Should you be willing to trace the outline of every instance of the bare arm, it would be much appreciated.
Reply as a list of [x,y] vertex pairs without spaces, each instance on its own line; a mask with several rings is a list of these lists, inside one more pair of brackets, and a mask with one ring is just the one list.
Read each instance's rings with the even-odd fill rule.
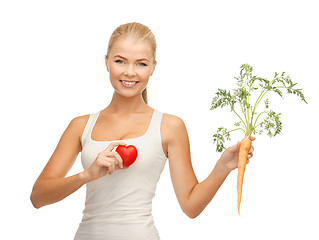
[[83,130],[88,118],[88,116],[74,118],[64,132],[55,150],[44,169],[34,184],[30,198],[33,205],[37,208],[60,201],[74,192],[87,182],[87,177],[84,172],[65,178],[66,175],[73,165],[81,149],[81,144],[80,137],[82,134]]
[[201,182],[196,184],[188,198],[188,202],[190,214],[190,217],[193,218],[197,217],[206,207],[210,202],[213,198],[224,181],[230,172],[224,168],[217,162],[217,163],[212,171],[209,175],[205,180]]
[[106,148],[98,154],[95,160],[88,169],[72,176],[64,178],[73,165],[82,147],[81,142],[82,133],[87,122],[89,115],[78,117],[73,119],[68,126],[62,136],[53,154],[35,183],[30,197],[31,201],[35,208],[39,208],[43,206],[57,202],[68,196],[80,188],[80,187],[89,182],[95,180],[108,174],[112,174],[116,170],[128,168],[123,166],[123,162],[119,154],[112,150],[119,145],[125,145],[125,143],[120,141],[110,143]]
[[189,140],[185,124],[180,118],[170,115],[166,115],[164,120],[165,122],[165,127],[164,134],[166,135],[167,147],[167,155],[168,153],[170,172],[172,181],[175,192],[180,205],[184,213],[191,218],[197,217],[206,207],[210,202],[230,172],[237,166],[238,156],[238,146],[236,145],[229,148],[225,151],[217,162],[213,170],[205,180],[199,183],[194,172],[191,161]]

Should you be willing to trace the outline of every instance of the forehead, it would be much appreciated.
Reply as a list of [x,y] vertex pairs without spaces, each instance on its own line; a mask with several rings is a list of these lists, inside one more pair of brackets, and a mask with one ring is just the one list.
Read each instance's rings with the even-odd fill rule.
[[135,59],[146,58],[151,59],[153,56],[152,48],[150,43],[146,41],[138,39],[134,37],[128,36],[129,37],[121,38],[117,39],[113,44],[112,49],[111,47],[110,54],[111,56],[120,55],[126,58],[131,59]]

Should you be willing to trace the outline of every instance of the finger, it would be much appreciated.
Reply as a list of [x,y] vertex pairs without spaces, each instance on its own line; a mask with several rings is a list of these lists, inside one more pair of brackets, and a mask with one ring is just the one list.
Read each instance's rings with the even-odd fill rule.
[[110,172],[109,173],[110,175],[116,170],[112,168],[114,167],[110,167],[110,171],[109,169]]
[[241,142],[239,140],[236,145],[235,145],[237,150],[241,149],[240,148],[240,146]]
[[239,151],[240,145],[239,141],[237,144],[230,146],[225,150],[225,152],[234,153],[238,151]]
[[106,167],[106,171],[105,169],[106,174],[110,174],[110,170]]
[[113,142],[108,145],[108,147],[103,151],[110,152],[111,151],[116,147],[120,145],[127,145],[125,143],[121,141],[116,141],[118,142]]
[[113,172],[111,170],[110,171],[108,167],[106,173],[107,174],[111,175]]
[[115,158],[117,162],[121,169],[122,167],[123,169],[123,161],[121,157],[118,153],[114,151],[113,153],[112,151],[114,158],[115,156]]
[[233,153],[234,152],[239,151],[240,147],[240,142],[239,140],[236,144],[231,146],[226,149],[228,151]]
[[116,151],[111,151],[113,152],[105,152],[105,156],[109,158],[112,158],[116,163],[114,164],[118,164],[122,169],[123,165],[123,161],[121,157]]
[[125,145],[127,144],[121,141],[116,141],[118,142],[113,142],[108,145],[108,147],[103,151],[111,151],[116,147],[120,145]]
[[252,145],[249,152],[249,153],[253,153],[254,151],[254,147]]
[[250,136],[250,140],[253,141],[257,138],[253,136]]
[[103,167],[109,170],[111,170],[110,166],[112,165],[112,160],[111,158],[103,157],[99,159],[98,158],[97,165],[98,167],[103,168]]
[[106,164],[110,174],[113,172],[114,172],[115,168],[114,160],[112,159],[108,159]]
[[123,166],[122,170],[123,169],[126,169],[130,167],[126,166]]

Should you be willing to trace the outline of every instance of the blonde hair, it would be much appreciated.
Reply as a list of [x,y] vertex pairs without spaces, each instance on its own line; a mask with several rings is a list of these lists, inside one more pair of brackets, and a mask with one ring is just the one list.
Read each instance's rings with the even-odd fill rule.
[[[115,41],[119,39],[128,36],[133,36],[140,40],[143,40],[149,42],[153,52],[153,61],[155,64],[156,52],[156,48],[157,46],[154,34],[152,32],[148,27],[140,23],[136,22],[130,22],[132,23],[123,24],[116,28],[113,32],[109,40],[106,57],[108,58],[109,53]],[[143,100],[144,100],[146,104],[148,103],[147,98],[147,88],[145,88],[142,93]]]

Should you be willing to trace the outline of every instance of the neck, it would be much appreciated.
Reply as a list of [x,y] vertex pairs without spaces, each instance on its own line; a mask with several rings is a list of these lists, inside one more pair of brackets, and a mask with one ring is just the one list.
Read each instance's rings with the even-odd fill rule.
[[121,96],[121,95],[114,91],[112,99],[109,105],[107,106],[105,110],[109,112],[121,114],[125,115],[126,114],[130,114],[130,113],[147,111],[150,107],[144,102],[142,95],[138,95],[130,98]]

